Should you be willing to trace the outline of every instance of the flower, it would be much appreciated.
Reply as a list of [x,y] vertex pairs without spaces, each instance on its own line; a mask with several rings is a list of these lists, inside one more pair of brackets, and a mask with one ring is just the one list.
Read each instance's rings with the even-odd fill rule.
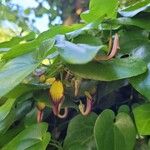
[[55,80],[52,84],[49,91],[52,101],[52,110],[55,116],[59,117],[60,118],[65,118],[67,116],[68,112],[68,108],[66,106],[64,109],[64,113],[62,114],[60,113],[61,109],[62,104],[63,106],[64,98],[65,98],[64,95],[64,89],[63,85],[61,81]]
[[39,110],[43,110],[46,106],[44,102],[39,102],[41,101],[37,102],[37,107]]
[[80,111],[82,115],[86,116],[87,115],[91,112],[92,109],[93,99],[89,92],[85,91],[86,101],[86,106],[81,102],[83,101],[80,101],[79,108]]
[[43,65],[48,66],[50,65],[50,63],[49,59],[44,59],[42,62]]
[[40,76],[39,79],[40,82],[44,82],[46,79],[45,75],[44,74]]
[[46,106],[44,102],[39,101],[38,103],[37,101],[37,122],[40,123],[42,121],[43,117],[43,113],[44,109]]
[[55,77],[51,77],[53,78],[48,78],[45,82],[45,83],[50,85],[57,79]]
[[56,80],[56,82],[55,80],[51,86],[49,91],[53,102],[58,103],[60,102],[64,95],[64,89],[63,85],[61,81]]

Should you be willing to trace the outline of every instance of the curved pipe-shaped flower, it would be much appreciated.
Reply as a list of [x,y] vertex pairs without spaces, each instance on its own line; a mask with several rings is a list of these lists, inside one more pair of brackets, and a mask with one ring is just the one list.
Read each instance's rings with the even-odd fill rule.
[[68,108],[66,107],[65,106],[63,114],[60,113],[61,109],[62,106],[64,102],[64,97],[63,99],[59,105],[58,108],[58,116],[59,118],[63,118],[67,117],[68,113]]
[[52,101],[52,110],[54,115],[57,116],[59,113],[59,108],[58,110],[59,104],[60,103],[53,103]]
[[86,98],[86,107],[80,100],[79,109],[82,115],[86,116],[87,115],[92,111],[92,107],[93,101],[91,95],[87,92],[85,92]]
[[64,89],[63,85],[61,81],[56,81],[58,80],[54,81],[51,87],[49,93],[50,91],[50,95],[52,100],[52,108],[54,115],[60,118],[65,118],[67,116],[68,112],[68,108],[66,108],[64,109],[64,113],[62,114],[60,114],[61,108],[62,104],[63,106],[64,98]]
[[42,122],[43,116],[43,110],[38,110],[37,113],[37,121],[38,123]]
[[[107,60],[111,59],[112,58],[117,54],[118,50],[119,48],[120,50],[119,43],[119,37],[117,33],[116,32],[114,39],[113,45],[111,50],[109,54],[106,56],[96,56],[95,59],[96,61]],[[110,37],[109,47],[112,47],[110,46],[111,40],[111,39]]]
[[45,103],[41,102],[38,102],[37,105],[37,121],[38,123],[42,122],[43,116],[43,110],[44,110],[46,106]]
[[64,113],[62,115],[59,110],[59,114],[57,116],[60,118],[66,118],[68,114],[68,108],[66,106],[64,109]]
[[68,109],[66,106],[64,109],[64,113],[63,114],[59,113],[61,112],[61,108],[63,104],[64,100],[64,96],[61,101],[59,103],[55,103],[53,102],[52,108],[54,115],[60,118],[65,118],[68,114]]

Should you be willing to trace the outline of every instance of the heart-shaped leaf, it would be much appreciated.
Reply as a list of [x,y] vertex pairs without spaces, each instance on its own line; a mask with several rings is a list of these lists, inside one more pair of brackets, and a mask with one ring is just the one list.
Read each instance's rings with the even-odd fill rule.
[[83,64],[87,63],[93,59],[96,56],[97,52],[104,46],[94,46],[86,44],[76,44],[65,40],[64,36],[59,36],[56,41],[57,41],[56,46],[58,49],[58,51],[61,57],[67,62],[71,64]]
[[87,64],[81,65],[67,65],[70,70],[76,74],[82,77],[87,79],[91,79],[105,81],[120,80],[118,79],[128,78],[134,76],[136,76],[143,73],[147,70],[146,64],[142,60],[133,58],[126,58],[122,59],[114,59],[109,61],[95,62],[91,62]]
[[[133,78],[129,78],[131,79],[129,80],[132,85],[137,91],[143,95],[148,99],[149,99],[150,95],[150,91],[149,93],[150,87],[150,59],[149,61],[150,55],[150,50],[149,52],[150,46],[150,41],[149,43],[147,32],[145,34],[143,31],[139,30],[130,30],[123,33],[121,33],[120,47],[122,47],[122,53],[132,55],[137,59],[141,59],[147,63],[147,66],[148,70],[144,74],[137,76]],[[129,42],[132,41],[131,43]]]
[[150,30],[150,17],[149,16],[147,17],[141,18],[143,17],[139,18],[138,17],[134,18],[125,17],[117,18],[115,21],[114,19],[114,23],[115,23],[128,26],[128,25],[132,25],[148,30]]
[[133,109],[134,116],[136,125],[139,133],[142,135],[150,135],[150,104],[148,103],[149,104],[144,104]]
[[[134,145],[135,143],[136,133],[134,125],[129,115],[123,112],[118,114],[115,119],[115,114],[110,110],[106,110],[102,112],[97,119],[94,128],[94,134],[97,146],[97,150],[121,150],[133,150]],[[113,121],[116,120],[115,122]]]
[[6,145],[2,148],[2,150],[6,150],[10,149],[14,150],[18,150],[22,149],[23,150],[25,149],[36,150],[34,149],[39,150],[45,150],[50,140],[50,135],[47,131],[48,126],[47,125],[46,123],[42,123],[38,124],[35,124],[31,126],[28,127],[21,132],[12,140]]
[[81,150],[85,150],[89,149],[91,150],[95,150],[95,143],[93,135],[93,129],[95,121],[97,117],[98,116],[94,113],[89,114],[91,115],[86,116],[78,115],[75,117],[70,121],[69,126],[67,131],[67,135],[64,142],[64,149],[67,150],[77,150],[77,149]]
[[0,107],[0,134],[5,132],[10,126],[13,122],[15,117],[15,114],[13,110],[12,109],[13,105],[15,101],[15,99],[9,99],[1,106]]
[[13,59],[4,65],[0,70],[0,97],[4,96],[6,94],[11,90],[17,85],[28,75],[36,68],[38,64],[37,63],[34,59],[32,55],[33,54],[29,54],[19,57]]
[[91,0],[90,3],[89,7],[89,11],[84,12],[81,14],[81,18],[87,22],[92,22],[101,18],[115,18],[117,14],[118,1],[114,0]]
[[134,4],[129,6],[128,7],[121,10],[119,10],[119,12],[122,16],[127,17],[132,17],[139,13],[140,12],[145,10],[149,8],[150,6],[150,4],[149,0],[143,0],[141,1],[136,1],[138,2]]

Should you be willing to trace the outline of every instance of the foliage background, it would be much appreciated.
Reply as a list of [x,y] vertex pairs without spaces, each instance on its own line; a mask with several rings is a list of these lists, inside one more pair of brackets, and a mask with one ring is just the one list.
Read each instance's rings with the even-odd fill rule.
[[[119,0],[119,9],[124,10],[115,17],[109,11],[107,19],[97,23],[94,14],[99,10],[90,13],[86,16],[82,15],[80,20],[80,14],[84,11],[88,10],[89,1],[83,0],[42,0],[44,1],[36,0],[37,4],[34,7],[24,8],[18,4],[14,4],[12,0],[4,0],[0,2],[0,68],[0,98],[0,148],[8,150],[12,148],[17,149],[47,149],[60,149],[69,150],[82,149],[80,150],[89,149],[116,150],[122,148],[125,150],[149,150],[150,146],[149,137],[150,133],[149,120],[150,113],[149,94],[150,85],[149,72],[150,25],[149,6],[149,1],[145,0],[142,8],[142,0]],[[55,77],[63,81],[65,88],[65,102],[63,107],[69,107],[69,113],[66,119],[60,119],[54,116],[51,110],[52,104],[49,100],[48,90],[50,86],[40,81],[38,77],[32,75],[40,70],[45,72],[46,78]],[[119,34],[121,49],[115,58],[107,62],[96,63],[92,61],[97,53],[99,47],[100,51],[100,55],[106,54],[108,47],[108,39],[111,34],[112,38],[115,33]],[[91,94],[93,89],[96,89],[96,93],[93,97],[94,101],[93,109],[91,114],[85,117],[79,114],[78,104],[81,99],[83,103],[86,103],[86,98],[83,91],[88,90]],[[38,111],[37,104],[42,101],[47,105],[44,111],[44,123],[37,124],[36,116]],[[77,97],[74,96],[74,87],[71,82],[74,80],[82,83]],[[48,26],[41,29],[37,24],[46,24],[42,20],[46,15]],[[86,49],[84,56],[77,52],[77,48]],[[138,2],[141,4],[139,7],[144,9],[139,11],[138,7],[136,9],[131,7]],[[50,65],[46,65],[41,62],[46,58],[50,59]],[[65,78],[67,72],[72,72],[67,81]],[[106,2],[105,4],[113,10],[114,6]],[[70,25],[74,26],[60,26],[60,24]],[[132,8],[126,10],[128,6]],[[49,31],[42,32],[47,29]],[[67,52],[71,49],[71,53]]]

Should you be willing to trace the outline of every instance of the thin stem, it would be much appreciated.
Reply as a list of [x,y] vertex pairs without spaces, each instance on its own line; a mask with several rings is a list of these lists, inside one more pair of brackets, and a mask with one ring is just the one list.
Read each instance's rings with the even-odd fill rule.
[[57,150],[62,150],[64,149],[60,146],[54,143],[49,142],[51,143],[48,144],[51,145],[57,148],[59,149]]

